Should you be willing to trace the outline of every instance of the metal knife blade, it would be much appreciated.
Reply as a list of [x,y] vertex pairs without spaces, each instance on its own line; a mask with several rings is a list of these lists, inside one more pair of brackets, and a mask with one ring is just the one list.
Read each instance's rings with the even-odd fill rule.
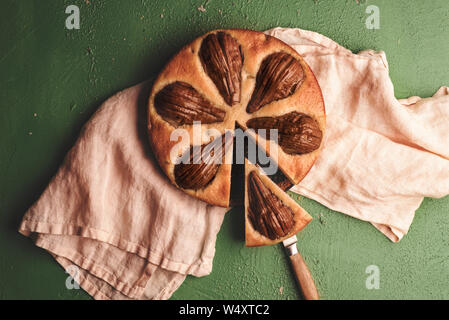
[[283,241],[283,244],[287,251],[290,257],[298,253],[297,245],[297,236],[295,235]]

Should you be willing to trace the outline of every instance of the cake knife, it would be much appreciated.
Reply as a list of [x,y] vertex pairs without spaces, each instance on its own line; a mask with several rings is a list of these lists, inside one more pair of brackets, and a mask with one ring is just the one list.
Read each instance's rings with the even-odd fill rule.
[[283,241],[283,244],[287,251],[289,255],[290,260],[298,282],[301,288],[303,295],[306,300],[319,300],[319,296],[314,281],[310,272],[304,260],[298,251],[297,246],[297,236],[295,235]]

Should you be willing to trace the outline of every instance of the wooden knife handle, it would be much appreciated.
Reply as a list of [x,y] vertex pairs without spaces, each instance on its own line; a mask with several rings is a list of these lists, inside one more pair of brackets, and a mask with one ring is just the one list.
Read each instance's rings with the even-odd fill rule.
[[305,262],[298,252],[290,257],[291,262],[299,284],[303,293],[305,300],[319,300],[319,296],[314,282],[311,274]]

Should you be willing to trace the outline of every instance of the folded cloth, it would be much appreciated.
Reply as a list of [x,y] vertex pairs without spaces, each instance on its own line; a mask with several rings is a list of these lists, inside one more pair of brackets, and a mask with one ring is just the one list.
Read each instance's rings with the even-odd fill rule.
[[40,198],[25,215],[19,230],[23,235],[33,235],[36,245],[49,251],[55,258],[90,295],[97,299],[168,299],[188,275],[203,276],[211,272],[217,234],[221,225],[226,209],[208,205],[189,196],[172,185],[159,168],[150,150],[146,129],[146,106],[151,83],[143,83],[119,93],[105,102],[85,126],[76,144],[66,157],[62,166]]
[[[32,237],[37,245],[49,251],[62,266],[80,283],[81,287],[96,299],[167,299],[182,283],[186,275],[203,276],[211,272],[216,238],[226,210],[208,205],[187,195],[172,186],[159,169],[149,148],[146,133],[146,104],[150,83],[147,82],[128,89],[107,100],[85,126],[76,144],[67,156],[63,164],[40,198],[25,214],[19,230],[22,234]],[[449,89],[443,88],[431,99],[414,98],[399,101],[395,99],[385,54],[367,51],[355,55],[324,36],[309,31],[277,28],[267,32],[289,43],[304,57],[315,73],[322,88],[327,108],[328,126],[322,154],[308,176],[292,190],[320,202],[330,208],[370,222],[393,241],[398,241],[408,230],[416,210],[425,196],[441,197],[449,193]]]
[[425,197],[439,198],[449,194],[449,89],[443,86],[432,98],[422,99],[418,97],[401,100],[395,99],[393,85],[389,77],[388,65],[385,53],[369,50],[354,54],[331,40],[317,33],[298,29],[275,28],[266,32],[289,44],[303,56],[315,74],[321,87],[326,105],[327,129],[323,152],[310,172],[300,184],[291,190],[315,200],[332,209],[371,223],[394,242],[399,241],[408,231],[416,211]]

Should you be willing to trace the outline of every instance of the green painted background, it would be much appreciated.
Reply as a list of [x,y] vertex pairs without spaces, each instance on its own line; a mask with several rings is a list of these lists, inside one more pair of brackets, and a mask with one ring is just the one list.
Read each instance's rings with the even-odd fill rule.
[[[68,291],[65,287],[66,274],[50,256],[17,233],[17,228],[24,212],[39,196],[74,142],[82,126],[103,101],[113,93],[157,74],[170,57],[182,46],[210,29],[233,27],[263,30],[276,26],[299,27],[320,32],[354,51],[371,48],[386,50],[397,97],[415,95],[430,96],[442,85],[449,85],[449,2],[445,0],[385,0],[381,1],[329,0],[275,1],[161,0],[147,1],[141,0],[111,1],[89,0],[51,1],[1,0],[0,5],[0,293],[0,298],[83,299],[90,298],[81,290]],[[393,244],[369,224],[329,210],[306,198],[299,201],[316,219],[299,235],[299,247],[315,278],[322,297],[326,299],[431,298],[449,298],[449,197],[438,200],[426,199],[418,212],[409,234],[399,244]],[[244,248],[242,211],[234,209],[226,217],[217,242],[213,274],[200,279],[189,277],[172,298],[177,299],[295,299],[300,298],[286,257],[280,246],[251,249]],[[81,30],[65,30],[65,8],[70,4],[79,5],[81,12]],[[381,30],[365,29],[366,8],[370,3],[380,7]],[[365,289],[366,267],[373,264],[379,266],[381,274],[380,290]],[[198,11],[202,4],[206,12]]]

